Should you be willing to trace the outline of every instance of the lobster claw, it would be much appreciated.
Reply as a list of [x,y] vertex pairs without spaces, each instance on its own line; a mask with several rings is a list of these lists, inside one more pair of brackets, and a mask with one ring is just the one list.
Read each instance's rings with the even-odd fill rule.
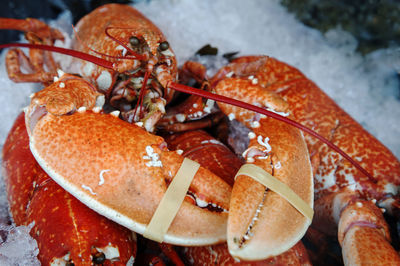
[[[130,124],[97,109],[90,110],[95,104],[96,94],[89,94],[85,81],[78,78],[60,81],[42,91],[41,98],[53,99],[61,95],[53,86],[59,87],[61,81],[67,89],[72,85],[80,90],[70,95],[80,99],[73,100],[78,110],[82,103],[87,111],[70,112],[65,115],[55,115],[46,111],[39,118],[34,117],[38,108],[46,108],[46,102],[41,102],[34,96],[31,104],[26,113],[26,120],[30,127],[30,149],[41,167],[61,186],[90,208],[112,220],[138,233],[143,234],[166,190],[169,183],[176,174],[183,160],[178,153],[167,149],[163,138],[153,135],[136,125]],[[226,239],[226,225],[231,187],[207,169],[199,168],[189,189],[191,197],[207,202],[218,208],[202,208],[188,201],[184,201],[164,238],[164,242],[182,245],[203,245],[221,242]]]
[[[227,242],[231,256],[246,260],[260,260],[281,254],[295,245],[304,235],[311,223],[312,215],[307,218],[283,197],[247,175],[238,174],[233,187],[228,222]],[[267,172],[276,179],[285,184],[299,197],[302,204],[306,205],[312,214],[313,199],[313,182],[312,171],[307,148],[303,135],[299,130],[284,123],[271,118],[261,116],[250,111],[241,109],[233,106],[219,103],[220,109],[226,114],[236,119],[244,125],[249,128],[249,148],[242,154],[248,163]],[[237,77],[224,79],[218,82],[214,89],[218,94],[242,100],[246,102],[255,103],[265,108],[270,108],[278,112],[287,112],[287,105],[285,101],[273,92],[266,89],[246,77],[242,78]]]

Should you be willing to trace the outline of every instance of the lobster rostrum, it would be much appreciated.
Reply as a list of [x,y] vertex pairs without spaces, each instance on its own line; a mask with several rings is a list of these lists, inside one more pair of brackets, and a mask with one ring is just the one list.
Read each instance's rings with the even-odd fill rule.
[[[114,40],[114,48],[120,52],[92,48],[99,39],[92,39],[90,44],[82,40],[76,44],[79,49],[111,59],[111,63],[89,55],[69,51],[70,54],[78,55],[110,70],[83,63],[82,72],[87,72],[86,80],[67,74],[61,74],[53,84],[33,96],[31,104],[26,111],[26,120],[32,153],[41,166],[55,181],[85,204],[105,216],[139,233],[143,233],[165,191],[178,170],[183,158],[178,152],[168,150],[162,138],[146,132],[140,125],[130,124],[114,117],[119,113],[106,114],[101,107],[104,103],[101,92],[105,93],[107,101],[128,114],[125,119],[129,121],[132,113],[128,106],[133,94],[138,98],[139,118],[142,98],[137,92],[129,94],[133,85],[126,82],[128,61],[132,59],[131,73],[136,80],[142,78],[141,93],[147,88],[147,81],[154,69],[158,83],[150,82],[155,90],[161,91],[160,84],[169,96],[168,88],[194,93],[231,103],[239,102],[174,83],[174,75],[164,71],[170,61],[162,57],[149,37],[137,38],[149,33],[143,29],[126,35],[127,25],[102,28],[108,39]],[[225,239],[227,212],[229,208],[228,242],[231,254],[244,259],[261,259],[282,253],[297,243],[304,234],[310,222],[285,200],[245,175],[238,176],[233,189],[229,207],[230,186],[210,171],[200,167],[189,189],[189,195],[184,202],[165,236],[163,241],[181,245],[202,245],[215,243]],[[248,163],[260,166],[285,183],[309,205],[313,205],[313,186],[311,168],[308,151],[300,131],[278,121],[236,108],[220,105],[220,109],[249,127],[250,148],[244,153]],[[271,108],[273,112],[292,112],[291,107],[270,88],[281,85],[279,78],[283,79],[283,87],[306,79],[298,71],[286,72],[287,66],[271,58],[263,57],[261,61],[243,58],[224,68],[211,80],[212,87],[217,93],[242,99],[244,94],[247,102],[256,103],[259,107],[240,104],[253,110],[283,120],[281,116],[266,110]],[[133,16],[136,12],[127,7],[121,8],[117,5],[107,5],[96,10],[116,18],[125,12]],[[302,78],[285,81],[293,74],[299,74]],[[35,46],[55,51],[61,49],[50,46]],[[270,62],[278,67],[275,72],[269,69]],[[83,21],[78,27],[77,36],[81,36]],[[147,22],[132,24],[148,27]],[[95,25],[105,23],[97,15],[98,21]],[[134,112],[131,121],[135,121],[138,114]],[[136,52],[130,49],[139,42]],[[151,131],[154,127],[153,122],[147,129]],[[298,115],[291,113],[293,119],[298,119]],[[315,155],[313,150],[312,161],[315,165]],[[143,59],[139,68],[137,59]],[[138,21],[142,21],[143,15],[138,16]],[[15,64],[7,69],[16,69]],[[283,233],[278,228],[286,228]],[[86,159],[82,161],[82,153]]]

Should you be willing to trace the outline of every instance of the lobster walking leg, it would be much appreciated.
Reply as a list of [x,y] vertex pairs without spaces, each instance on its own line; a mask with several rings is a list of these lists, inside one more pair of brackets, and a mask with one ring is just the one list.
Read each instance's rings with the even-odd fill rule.
[[39,166],[30,152],[28,145],[29,141],[25,126],[24,116],[21,114],[16,121],[6,141],[3,152],[3,165],[10,209],[16,225],[25,225],[35,223],[30,234],[38,241],[39,253],[38,257],[42,264],[47,265],[53,263],[57,264],[73,263],[77,265],[92,265],[92,263],[113,263],[117,261],[125,264],[130,260],[134,260],[136,253],[136,245],[134,233],[97,214],[78,201],[54,182]]
[[[52,81],[54,76],[56,76],[56,70],[58,66],[53,59],[50,52],[33,49],[29,50],[29,58],[19,49],[12,49],[7,53],[6,60],[7,71],[10,78],[15,82],[40,82],[48,84]],[[23,20],[6,18],[0,18],[0,29],[13,29],[26,32],[25,37],[30,43],[37,44],[42,44],[53,45],[55,40],[63,40],[64,38],[61,32],[36,19],[32,19],[28,18]],[[28,71],[28,73],[24,73],[21,68],[23,68]]]
[[343,260],[346,265],[361,265],[366,262],[374,264],[379,264],[398,265],[400,262],[400,257],[390,244],[391,239],[389,229],[380,209],[371,201],[365,200],[356,196],[353,191],[349,191],[344,189],[337,193],[331,193],[324,196],[316,201],[316,219],[313,225],[321,231],[331,235],[337,231],[339,242],[343,249]]

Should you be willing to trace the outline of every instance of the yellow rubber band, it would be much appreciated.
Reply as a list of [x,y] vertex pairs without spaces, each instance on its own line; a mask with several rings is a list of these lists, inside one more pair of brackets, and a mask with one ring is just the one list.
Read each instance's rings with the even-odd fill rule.
[[257,181],[278,194],[284,198],[295,208],[307,218],[311,221],[313,217],[314,212],[312,208],[302,199],[288,186],[261,168],[253,164],[244,164],[239,170],[235,177],[235,178],[240,175],[245,175],[250,177]]
[[144,233],[143,236],[147,238],[161,243],[163,240],[166,233],[177,213],[182,203],[192,181],[196,173],[200,166],[198,163],[186,158],[185,157],[176,175],[168,187]]

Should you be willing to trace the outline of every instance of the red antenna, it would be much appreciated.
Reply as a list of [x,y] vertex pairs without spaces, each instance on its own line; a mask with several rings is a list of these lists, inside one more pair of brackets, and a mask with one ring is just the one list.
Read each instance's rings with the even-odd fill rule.
[[[178,91],[199,96],[221,102],[233,105],[266,115],[270,117],[286,123],[295,127],[311,135],[327,145],[346,159],[368,178],[372,183],[377,183],[377,180],[360,165],[349,156],[341,149],[322,136],[310,129],[292,120],[272,112],[256,106],[237,100],[202,90],[179,84],[173,82],[169,82],[166,87],[168,87]],[[10,44],[4,44],[0,45],[0,49],[10,47],[24,47],[34,49],[40,49],[64,54],[76,57],[93,63],[106,68],[114,70],[114,64],[106,60],[81,52],[69,49],[46,45],[30,44],[12,43]],[[145,87],[145,85],[141,88]]]

